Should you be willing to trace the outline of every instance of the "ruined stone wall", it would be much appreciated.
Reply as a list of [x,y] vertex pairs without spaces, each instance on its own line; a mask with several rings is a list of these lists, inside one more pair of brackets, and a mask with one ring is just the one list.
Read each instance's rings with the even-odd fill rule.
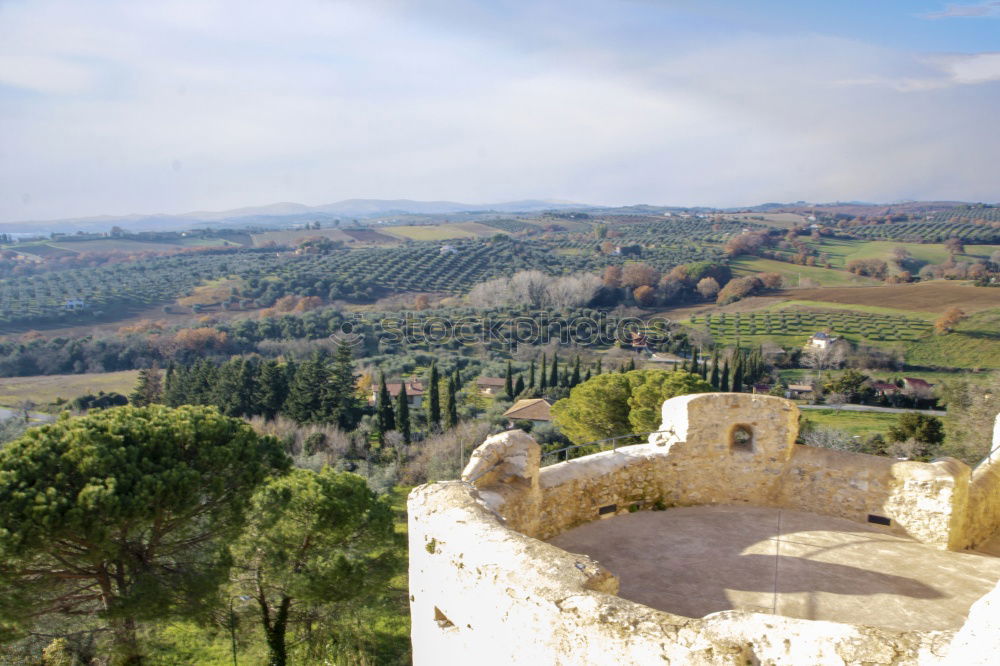
[[[976,650],[977,636],[1000,631],[991,612],[1000,599],[1000,587],[981,606],[948,656],[952,632],[902,632],[730,610],[695,619],[673,615],[616,597],[618,580],[589,557],[571,554],[531,537],[548,538],[579,524],[629,510],[693,504],[742,503],[791,507],[865,522],[870,514],[892,519],[885,528],[943,548],[961,548],[993,535],[1000,526],[1000,462],[979,467],[971,481],[968,466],[953,460],[916,463],[794,445],[798,409],[790,402],[766,396],[704,394],[667,400],[663,408],[665,434],[653,435],[649,443],[597,454],[539,469],[539,446],[527,434],[513,430],[490,438],[475,451],[461,482],[431,484],[414,489],[408,501],[413,664],[645,664],[649,663],[746,664],[987,664],[995,655]],[[734,443],[733,426],[744,427],[753,437]]]
[[994,426],[992,450],[985,460],[972,472],[968,501],[968,520],[966,526],[966,539],[969,546],[973,548],[980,546],[1000,532],[1000,415],[998,415]]
[[569,553],[507,528],[471,483],[449,482],[417,487],[409,497],[410,578],[413,660],[415,666],[450,664],[610,665],[627,664],[692,664],[742,666],[748,663],[775,664],[936,664],[945,653],[954,632],[899,632],[828,622],[818,622],[743,611],[725,611],[698,620],[669,614],[615,596],[618,581],[589,557]]
[[[967,508],[969,467],[950,459],[931,463],[905,462],[882,457],[795,445],[798,411],[794,404],[781,398],[740,394],[699,394],[666,400],[663,407],[663,434],[652,435],[648,444],[625,447],[549,466],[539,472],[540,516],[530,535],[545,539],[590,520],[631,510],[665,506],[736,503],[786,507],[863,522],[886,519],[890,524],[874,526],[942,548],[963,549]],[[731,432],[743,425],[753,434],[749,447],[733,447]],[[1000,496],[995,508],[1000,512]]]

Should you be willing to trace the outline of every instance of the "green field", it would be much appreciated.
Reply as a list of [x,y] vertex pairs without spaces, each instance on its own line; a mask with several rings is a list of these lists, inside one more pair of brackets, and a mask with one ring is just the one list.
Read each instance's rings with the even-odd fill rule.
[[784,288],[792,288],[813,286],[833,286],[874,285],[881,284],[882,281],[856,276],[845,271],[817,267],[803,266],[769,259],[742,257],[732,262],[733,272],[738,275],[747,275],[768,272],[779,273],[784,279]]
[[1000,369],[1000,308],[976,313],[958,325],[953,333],[928,337],[910,344],[906,347],[906,359],[909,364],[919,366],[965,368]]
[[917,341],[929,333],[932,326],[924,318],[908,317],[888,310],[884,312],[861,312],[849,309],[826,309],[795,307],[783,307],[779,309],[767,309],[750,312],[721,313],[691,316],[688,323],[709,331],[717,342],[732,344],[738,339],[752,344],[767,340],[786,345],[801,345],[816,331],[829,331],[837,336],[874,345],[899,346],[900,343]]
[[0,378],[0,405],[10,407],[16,406],[22,401],[27,399],[40,406],[51,403],[60,398],[67,400],[90,393],[96,394],[100,391],[107,393],[116,392],[126,395],[132,391],[136,384],[137,370],[118,372]]
[[[940,264],[948,260],[950,255],[943,244],[927,244],[907,242],[883,241],[869,241],[850,239],[835,239],[825,238],[817,242],[808,242],[807,245],[826,255],[833,267],[842,269],[852,260],[873,258],[885,260],[893,269],[892,255],[894,248],[904,248],[911,256],[910,268],[914,271],[927,264]],[[958,261],[971,261],[989,258],[992,253],[1000,249],[1000,245],[967,245],[965,254],[956,255]]]
[[865,439],[876,434],[885,435],[889,427],[897,422],[899,414],[879,412],[864,412],[829,409],[807,409],[800,412],[802,420],[808,420],[820,427],[845,431],[850,434]]
[[499,229],[473,223],[456,223],[454,224],[426,225],[406,225],[386,227],[379,229],[386,233],[414,240],[442,240],[464,238],[478,238],[504,232]]

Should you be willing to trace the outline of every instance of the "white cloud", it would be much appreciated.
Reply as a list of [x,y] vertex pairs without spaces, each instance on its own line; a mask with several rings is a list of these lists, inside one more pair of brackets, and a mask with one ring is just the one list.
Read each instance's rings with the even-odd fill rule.
[[945,9],[938,11],[925,13],[921,15],[922,18],[933,19],[958,18],[979,18],[1000,16],[1000,1],[994,0],[971,4],[948,4]]
[[[532,7],[530,15],[488,13],[483,6],[466,5],[461,17],[403,2],[355,3],[302,0],[286,3],[186,2],[90,4],[57,0],[0,7],[0,57],[24,62],[6,85],[33,90],[30,96],[0,89],[0,220],[34,219],[92,214],[220,209],[285,200],[316,204],[352,197],[446,198],[479,202],[542,196],[599,203],[751,203],[767,200],[946,198],[996,199],[1000,145],[991,111],[1000,101],[995,79],[996,55],[939,56],[916,62],[911,55],[851,40],[812,34],[777,37],[746,32],[723,40],[687,40],[657,33],[615,34],[595,15],[578,25],[572,12]],[[917,89],[924,82],[919,102],[899,91]],[[566,23],[548,25],[559,14]]]

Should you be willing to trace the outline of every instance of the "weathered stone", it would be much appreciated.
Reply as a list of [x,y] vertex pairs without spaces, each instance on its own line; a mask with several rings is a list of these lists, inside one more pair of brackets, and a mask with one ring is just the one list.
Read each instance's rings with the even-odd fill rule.
[[617,598],[618,580],[589,557],[571,554],[541,541],[582,523],[632,510],[703,504],[748,504],[791,508],[864,522],[871,516],[890,522],[882,528],[940,548],[957,549],[984,542],[1000,528],[1000,462],[987,461],[972,474],[965,464],[949,459],[928,464],[796,446],[798,409],[781,398],[741,394],[701,394],[672,399],[664,403],[662,433],[652,435],[648,443],[584,457],[539,470],[539,447],[528,435],[514,430],[490,438],[475,451],[461,481],[417,487],[409,497],[410,576],[414,663],[543,664],[924,664],[951,663],[966,645],[981,644],[987,632],[999,632],[994,601],[982,600],[946,658],[949,632],[897,631],[731,610],[692,620]]

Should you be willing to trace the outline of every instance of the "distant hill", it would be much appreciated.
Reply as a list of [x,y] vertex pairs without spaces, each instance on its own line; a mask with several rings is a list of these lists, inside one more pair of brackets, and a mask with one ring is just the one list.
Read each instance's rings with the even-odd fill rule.
[[551,200],[528,200],[482,204],[474,204],[446,201],[383,200],[373,199],[351,199],[318,206],[309,206],[292,202],[283,202],[257,207],[247,207],[224,211],[198,211],[181,214],[136,214],[121,216],[100,216],[41,221],[30,221],[0,224],[0,233],[66,233],[104,231],[116,225],[131,231],[150,231],[187,229],[195,227],[241,227],[251,225],[283,227],[315,221],[326,222],[338,219],[366,219],[390,216],[409,215],[450,214],[467,212],[525,213],[587,207],[583,204]]

